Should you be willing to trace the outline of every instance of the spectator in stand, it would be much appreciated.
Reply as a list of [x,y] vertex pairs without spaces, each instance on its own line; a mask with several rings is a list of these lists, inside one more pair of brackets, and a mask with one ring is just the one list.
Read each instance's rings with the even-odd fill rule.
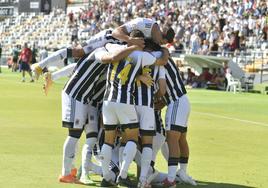
[[216,40],[216,38],[210,46],[209,49],[209,55],[216,55],[214,56],[218,55],[219,46],[218,45]]
[[221,68],[215,69],[217,68],[213,68],[212,76],[211,80],[211,84],[212,83],[216,84],[217,88],[220,89],[224,89],[225,76]]
[[205,88],[206,87],[208,82],[210,82],[212,78],[212,74],[209,72],[209,68],[203,68],[202,71],[202,73],[198,76],[197,81],[197,87]]
[[74,14],[72,10],[68,15],[69,19],[69,23],[72,24],[74,23]]
[[191,86],[192,85],[194,81],[196,76],[194,72],[192,72],[191,68],[188,68],[187,71],[187,75],[186,84]]
[[78,40],[78,25],[76,24],[72,29],[71,43],[72,42],[77,42]]
[[12,63],[13,61],[12,66],[12,72],[16,72],[18,68],[18,61],[20,53],[19,45],[14,45],[14,48],[12,50]]
[[[239,50],[240,46],[239,36],[244,36],[247,47],[252,45],[253,47],[267,40],[267,0],[250,1],[234,0],[222,1],[224,0],[190,2],[188,1],[183,5],[178,1],[169,0],[147,1],[122,0],[120,1],[89,1],[89,5],[86,10],[80,9],[77,25],[79,29],[83,29],[90,28],[88,34],[90,36],[108,27],[115,27],[137,17],[146,17],[154,19],[161,27],[167,24],[171,25],[176,32],[176,37],[184,46],[185,51],[195,53],[201,53],[201,46],[204,40],[208,40],[211,45],[215,39],[224,52]],[[17,32],[22,38],[26,38],[25,35],[29,35],[34,32],[33,28],[26,25],[22,15],[20,15],[16,18],[18,25],[25,25]],[[73,27],[75,24],[75,15],[72,11],[66,16],[63,12],[54,10],[51,15],[53,15],[50,21],[55,17],[62,18],[63,24],[65,18]],[[57,33],[54,28],[58,26],[57,24],[51,24],[51,30],[42,34],[35,40],[42,41],[46,38],[56,38],[56,40],[63,41],[55,36]],[[12,44],[14,29],[11,30],[4,26],[4,30],[0,29],[1,37],[6,39]],[[45,18],[39,20],[35,20],[37,24],[42,24]],[[72,34],[66,29],[64,29],[65,35]],[[50,50],[57,47],[46,45]],[[79,39],[86,40],[86,37],[79,37]],[[198,34],[200,41],[197,40],[196,33]],[[85,41],[79,41],[80,44]],[[231,37],[231,33],[235,34]],[[221,35],[221,41],[219,39]]]
[[200,48],[200,39],[197,32],[195,34],[191,36],[191,53],[196,54],[199,52]]
[[22,78],[22,82],[25,82],[25,72],[28,72],[31,78],[31,81],[29,82],[34,82],[34,81],[30,67],[30,63],[32,62],[32,52],[30,48],[28,48],[27,42],[26,44],[25,42],[24,47],[21,52],[19,57],[19,61],[21,64]]
[[209,44],[207,40],[204,40],[201,48],[201,54],[203,55],[207,55],[209,51]]
[[179,39],[175,39],[174,46],[176,54],[177,53],[183,53],[184,49],[184,45],[181,43]]

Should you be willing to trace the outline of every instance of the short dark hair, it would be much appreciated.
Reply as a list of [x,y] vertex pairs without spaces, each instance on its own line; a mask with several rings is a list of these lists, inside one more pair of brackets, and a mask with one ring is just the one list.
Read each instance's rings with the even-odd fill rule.
[[173,27],[167,27],[163,29],[163,38],[167,40],[168,43],[172,43],[174,39],[175,35],[175,31],[171,28]]
[[134,30],[130,32],[130,37],[133,37],[144,38],[144,33],[142,31],[138,30]]
[[146,39],[144,40],[145,44],[145,48],[147,48],[153,51],[157,51],[161,50],[161,46],[160,45],[155,43],[152,39]]

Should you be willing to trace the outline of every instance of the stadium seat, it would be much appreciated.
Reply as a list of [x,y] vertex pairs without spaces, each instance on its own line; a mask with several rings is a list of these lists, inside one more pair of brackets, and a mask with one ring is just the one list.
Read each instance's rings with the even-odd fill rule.
[[240,80],[236,79],[234,79],[232,75],[229,73],[226,74],[227,84],[226,91],[233,91],[234,95],[236,92],[238,88],[239,90],[240,93],[242,89],[241,87],[241,83]]

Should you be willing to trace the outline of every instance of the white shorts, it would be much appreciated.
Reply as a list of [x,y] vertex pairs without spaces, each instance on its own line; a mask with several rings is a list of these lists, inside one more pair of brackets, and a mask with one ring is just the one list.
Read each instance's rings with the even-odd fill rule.
[[89,104],[87,106],[87,124],[85,124],[84,129],[85,133],[87,138],[93,137],[97,137],[98,135],[98,114],[99,116],[98,110],[97,108]]
[[166,119],[165,117],[166,123],[166,130],[173,130],[178,131],[183,133],[188,131],[187,130],[188,119],[190,112],[190,104],[187,96],[185,95],[183,95],[183,96],[179,98],[179,100],[170,103],[167,108],[166,115]]
[[82,129],[86,122],[87,116],[87,106],[89,105],[83,104],[83,103],[76,100],[71,97],[63,91],[62,92],[62,126],[67,128]]
[[154,109],[146,106],[138,106],[137,104],[136,109],[139,121],[140,129],[140,134],[146,136],[155,136],[156,132],[155,123],[155,118]]
[[125,104],[121,103],[117,103],[108,101],[104,101],[103,104],[102,112],[103,114],[103,122],[105,130],[115,130],[118,125],[121,125],[123,129],[128,128],[138,128],[138,120],[136,111],[134,105]]

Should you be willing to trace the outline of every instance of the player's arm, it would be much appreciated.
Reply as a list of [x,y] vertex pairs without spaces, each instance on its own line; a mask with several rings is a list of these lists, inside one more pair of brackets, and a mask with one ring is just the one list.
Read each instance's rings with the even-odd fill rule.
[[112,35],[115,38],[119,40],[124,41],[131,45],[135,45],[144,46],[144,40],[140,38],[134,38],[129,36],[129,34],[132,30],[132,28],[130,28],[131,23],[127,24],[129,25],[122,25],[117,28],[113,30]]
[[72,57],[79,58],[83,57],[85,54],[85,53],[84,49],[80,47],[78,47],[71,49],[71,51]]
[[137,50],[141,50],[141,48],[139,46],[135,45],[120,49],[118,51],[112,52],[105,52],[101,51],[96,53],[95,55],[96,59],[99,59],[102,63],[106,64],[108,63],[117,62],[123,59],[133,52],[133,51]]
[[161,98],[155,99],[154,104],[154,108],[155,110],[159,110],[163,109],[166,105],[165,101],[162,96]]
[[57,71],[52,73],[51,77],[52,81],[55,81],[63,77],[65,77],[70,76],[73,72],[77,64],[76,63],[72,63],[68,65],[61,69]]
[[67,76],[71,75],[76,66],[76,63],[71,63],[73,64],[70,64],[63,68],[51,74],[50,72],[45,73],[44,76],[44,81],[45,81],[43,85],[43,89],[46,95],[47,95],[49,90],[53,84],[54,81],[59,79],[63,77],[67,77]]
[[157,81],[158,86],[158,90],[155,95],[156,98],[160,98],[164,96],[166,93],[166,83],[165,72],[165,68],[162,66],[160,66],[159,69],[159,77]]
[[164,79],[159,79],[158,82],[159,88],[155,95],[157,98],[160,98],[164,96],[166,92],[166,80]]
[[170,55],[169,56],[169,52],[168,49],[164,48],[161,49],[162,53],[162,56],[160,58],[156,59],[155,64],[156,65],[162,66],[166,64]]
[[159,110],[163,108],[166,104],[163,98],[164,94],[165,96],[166,90],[166,83],[165,72],[165,68],[162,66],[160,66],[159,69],[159,78],[157,82],[158,86],[158,90],[155,94],[155,109],[158,109]]

